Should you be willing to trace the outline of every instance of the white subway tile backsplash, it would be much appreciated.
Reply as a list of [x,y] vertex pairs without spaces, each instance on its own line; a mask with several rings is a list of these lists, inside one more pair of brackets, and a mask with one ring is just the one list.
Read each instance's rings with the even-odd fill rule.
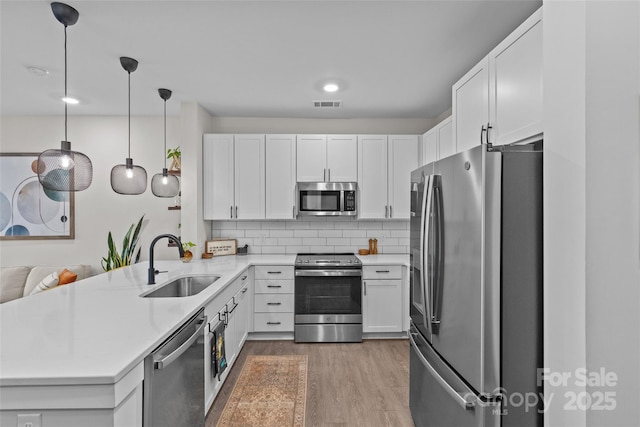
[[318,230],[316,229],[306,229],[302,230],[294,230],[294,237],[318,237]]
[[323,229],[319,229],[321,230],[318,230],[318,237],[325,237],[329,238],[329,237],[333,238],[342,237],[343,235],[343,231],[341,230],[327,229],[328,230]]
[[346,237],[363,237],[361,238],[367,237],[367,230],[344,230],[343,232],[343,236]]
[[276,230],[273,229],[269,230],[269,232],[270,236],[275,238],[284,237],[294,237],[294,230],[274,229]]
[[211,221],[211,238],[236,238],[239,246],[249,244],[249,253],[258,254],[292,254],[304,252],[346,252],[357,253],[358,249],[367,249],[369,238],[378,238],[378,253],[406,254],[409,250],[409,220],[387,221],[377,220],[357,220],[343,217],[339,218],[306,217],[296,220],[268,221]]

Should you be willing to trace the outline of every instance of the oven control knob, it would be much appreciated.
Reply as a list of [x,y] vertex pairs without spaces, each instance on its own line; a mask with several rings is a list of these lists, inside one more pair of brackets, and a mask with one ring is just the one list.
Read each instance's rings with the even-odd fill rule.
[[303,262],[308,263],[309,263],[309,260],[307,259]]
[[349,258],[348,263],[352,263],[352,260],[350,259]]

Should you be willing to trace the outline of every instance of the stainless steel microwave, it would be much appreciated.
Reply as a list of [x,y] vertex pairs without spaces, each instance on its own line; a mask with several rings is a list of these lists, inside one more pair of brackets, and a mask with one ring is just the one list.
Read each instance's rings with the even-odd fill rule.
[[298,212],[298,216],[357,216],[356,199],[357,183],[353,182],[298,182],[296,188]]

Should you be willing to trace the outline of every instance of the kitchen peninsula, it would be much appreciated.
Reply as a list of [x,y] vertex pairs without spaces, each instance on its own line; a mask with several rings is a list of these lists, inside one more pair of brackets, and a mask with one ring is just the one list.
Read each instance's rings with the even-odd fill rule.
[[[1,338],[0,383],[0,425],[16,425],[18,414],[41,414],[43,425],[50,427],[74,425],[125,426],[142,426],[143,400],[144,358],[203,307],[210,321],[240,289],[236,284],[246,275],[252,278],[252,266],[293,266],[295,255],[250,255],[222,257],[185,263],[178,261],[156,261],[156,268],[163,272],[156,276],[157,285],[147,285],[147,262],[101,274],[64,287],[0,305]],[[172,279],[187,275],[216,275],[220,278],[197,295],[183,298],[143,298],[139,296],[160,287]],[[408,257],[403,255],[360,256],[364,265],[408,265]],[[214,390],[208,389],[206,396],[206,410],[210,407],[214,397]],[[252,331],[251,322],[247,321],[246,331]],[[235,341],[240,349],[243,341]]]

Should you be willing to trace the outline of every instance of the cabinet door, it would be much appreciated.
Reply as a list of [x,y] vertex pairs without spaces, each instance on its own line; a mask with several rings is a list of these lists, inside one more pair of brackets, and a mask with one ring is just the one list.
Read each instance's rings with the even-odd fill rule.
[[410,219],[410,184],[411,180],[410,176],[411,172],[418,167],[418,135],[404,135],[400,136],[388,136],[388,143],[388,219]]
[[486,57],[473,68],[452,87],[452,98],[453,136],[458,153],[481,144],[481,129],[486,127],[489,121],[489,81],[488,60]]
[[490,120],[492,127],[490,134],[490,142],[497,145],[513,143],[542,133],[542,92],[543,88],[542,29],[542,13],[541,8],[522,24],[489,54],[490,84]]
[[297,181],[304,182],[321,182],[325,181],[327,160],[326,157],[326,135],[298,135],[296,147],[297,165]]
[[265,217],[268,219],[294,219],[296,175],[296,135],[266,135],[265,152],[266,160],[265,171],[266,175],[265,186],[265,196],[266,208]]
[[249,291],[250,293],[249,283],[247,283],[248,277],[248,271],[242,276],[247,278],[242,281],[246,283],[239,292],[236,297],[236,301],[238,305],[236,309],[236,323],[237,321],[236,336],[237,352],[239,353],[248,335],[249,323],[249,313],[250,309],[249,298]]
[[234,217],[238,219],[265,219],[265,135],[236,135],[234,139],[235,145],[235,196]]
[[228,366],[231,366],[234,362],[238,352],[238,335],[237,328],[238,330],[237,313],[238,306],[235,297],[227,303],[227,325],[225,329],[225,355]]
[[376,219],[385,218],[388,214],[387,191],[388,180],[387,161],[387,137],[383,135],[358,136],[358,193],[359,195],[358,214],[359,219]]
[[456,149],[456,145],[452,135],[452,121],[451,117],[441,123],[438,127],[438,159],[442,159],[457,153]]
[[395,280],[363,280],[363,332],[367,333],[384,332],[402,332],[403,328],[402,307],[402,297],[401,280],[393,279]]
[[353,135],[327,135],[327,181],[338,182],[357,182],[357,177],[358,156],[357,136]]
[[438,136],[438,132],[437,128],[433,128],[422,136],[419,148],[419,157],[421,165],[425,165],[437,160]]
[[202,217],[206,220],[233,219],[233,214],[232,210],[235,205],[234,194],[234,136],[229,134],[205,134],[203,140],[203,187],[204,191],[203,198],[204,211]]

